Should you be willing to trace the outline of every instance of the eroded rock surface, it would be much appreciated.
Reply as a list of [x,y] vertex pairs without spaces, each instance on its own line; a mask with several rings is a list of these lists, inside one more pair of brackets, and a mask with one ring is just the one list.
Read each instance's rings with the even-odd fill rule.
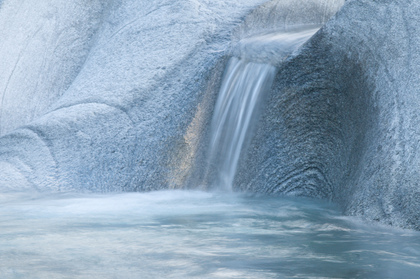
[[2,3],[0,14],[0,55],[2,59],[0,70],[0,94],[1,102],[0,118],[0,183],[5,189],[76,190],[106,191],[155,189],[181,186],[188,174],[208,115],[212,109],[216,84],[223,70],[223,58],[230,46],[232,32],[246,15],[265,0],[232,1],[147,1],[48,1],[44,3],[8,0]]
[[278,74],[248,152],[243,152],[235,181],[236,188],[257,192],[314,196],[333,200],[342,205],[345,213],[402,227],[420,229],[420,147],[419,91],[420,87],[420,4],[415,1],[387,1],[349,0],[331,20],[327,21],[340,7],[344,1],[288,1],[240,0],[218,1],[197,0],[181,1],[168,0],[156,1],[46,1],[42,2],[6,0],[0,2],[0,135],[0,186],[5,190],[37,189],[43,191],[134,191],[186,186],[200,182],[199,170],[204,159],[209,123],[227,56],[234,54],[234,46],[242,39],[259,33],[311,25],[326,25],[299,50],[285,61],[277,63]]
[[420,188],[419,184],[420,140],[418,109],[420,105],[419,51],[420,29],[419,19],[420,4],[415,1],[347,1],[343,8],[309,41],[300,54],[281,66],[264,116],[247,160],[243,164],[238,179],[242,187],[254,191],[286,193],[329,198],[340,203],[347,214],[363,216],[368,219],[408,228],[420,229]]

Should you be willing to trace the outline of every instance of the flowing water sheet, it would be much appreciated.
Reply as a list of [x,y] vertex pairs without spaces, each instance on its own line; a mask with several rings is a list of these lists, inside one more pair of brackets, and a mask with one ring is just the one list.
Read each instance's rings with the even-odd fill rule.
[[235,176],[239,160],[242,152],[246,152],[247,144],[253,136],[252,131],[259,118],[265,98],[272,85],[276,72],[275,64],[279,64],[289,56],[293,55],[303,43],[309,39],[318,29],[313,26],[300,28],[292,32],[274,32],[251,37],[241,40],[233,52],[235,56],[231,58],[226,68],[213,116],[211,127],[211,138],[208,155],[209,159],[207,171],[211,177],[210,182],[212,187],[232,191]]

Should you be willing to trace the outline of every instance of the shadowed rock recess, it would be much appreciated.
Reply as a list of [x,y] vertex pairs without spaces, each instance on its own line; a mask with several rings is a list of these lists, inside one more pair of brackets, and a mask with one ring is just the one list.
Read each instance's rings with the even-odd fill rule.
[[420,188],[419,184],[420,142],[419,120],[420,94],[419,18],[420,4],[415,1],[347,1],[343,8],[301,49],[300,54],[281,65],[264,114],[246,159],[242,163],[237,179],[240,188],[258,192],[315,196],[332,199],[342,205],[346,214],[363,216],[368,219],[407,228],[420,229]]
[[404,0],[383,1],[357,0],[339,1],[330,0],[292,1],[237,0],[221,1],[192,0],[70,1],[44,1],[40,4],[30,1],[0,0],[0,187],[5,191],[141,191],[168,188],[192,188],[206,184],[203,174],[206,163],[210,121],[227,58],[237,54],[237,45],[243,39],[266,32],[291,30],[311,26],[323,27],[295,53],[268,62],[278,67],[274,85],[265,98],[264,106],[247,148],[242,151],[233,185],[234,189],[260,193],[302,195],[330,199],[341,205],[345,213],[396,226],[420,230],[420,49],[420,2]]

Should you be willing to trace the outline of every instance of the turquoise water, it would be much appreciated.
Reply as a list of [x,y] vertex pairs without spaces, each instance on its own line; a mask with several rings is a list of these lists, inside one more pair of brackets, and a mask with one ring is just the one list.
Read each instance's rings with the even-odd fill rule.
[[20,195],[12,194],[0,196],[0,278],[417,278],[420,273],[420,233],[364,223],[360,220],[341,216],[339,211],[333,204],[309,199],[259,196],[191,191],[163,191],[159,192],[97,195],[91,194]]

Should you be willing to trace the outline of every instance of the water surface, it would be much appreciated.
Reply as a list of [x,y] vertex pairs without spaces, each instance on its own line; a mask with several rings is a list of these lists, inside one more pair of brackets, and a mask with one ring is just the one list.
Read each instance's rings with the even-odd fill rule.
[[91,194],[57,194],[48,196],[14,195],[1,195],[0,200],[0,278],[416,278],[420,271],[420,233],[366,224],[359,220],[341,216],[339,211],[333,204],[309,199],[289,198],[191,191],[163,191],[157,192],[97,195]]

